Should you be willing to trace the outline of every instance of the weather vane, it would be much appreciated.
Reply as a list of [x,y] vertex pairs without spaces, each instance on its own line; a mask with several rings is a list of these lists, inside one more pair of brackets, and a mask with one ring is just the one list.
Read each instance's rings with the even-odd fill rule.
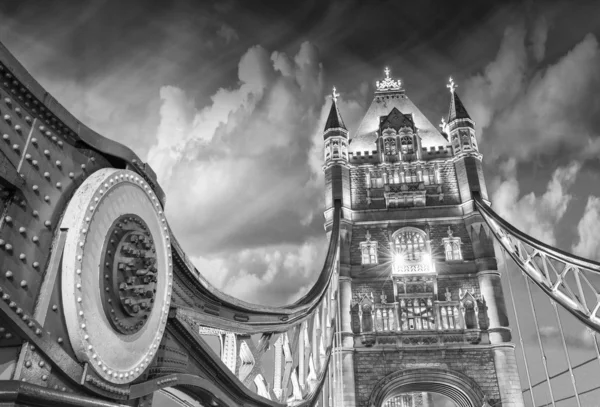
[[455,84],[451,76],[449,79],[449,83],[445,86],[448,88],[449,88],[451,93],[454,93],[455,89],[459,86]]
[[340,95],[336,90],[336,88],[334,85],[332,93],[332,98],[334,102],[337,102],[338,95],[339,97]]

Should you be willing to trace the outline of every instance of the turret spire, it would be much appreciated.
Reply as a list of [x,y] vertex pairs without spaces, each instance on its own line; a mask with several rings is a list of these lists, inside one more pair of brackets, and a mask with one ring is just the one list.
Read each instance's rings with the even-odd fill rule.
[[449,82],[446,86],[450,91],[451,95],[451,99],[450,106],[447,123],[450,124],[453,120],[460,119],[471,119],[467,111],[459,97],[456,91],[457,86],[451,76]]
[[332,101],[330,112],[325,125],[324,132],[324,137],[327,138],[330,131],[339,131],[347,136],[347,129],[343,121],[336,102],[339,95],[337,92],[335,87],[334,87],[331,95]]

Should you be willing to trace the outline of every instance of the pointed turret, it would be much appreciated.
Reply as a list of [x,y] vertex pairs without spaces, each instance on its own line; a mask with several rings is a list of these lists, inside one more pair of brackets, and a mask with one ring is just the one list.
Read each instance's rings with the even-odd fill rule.
[[348,131],[344,123],[338,108],[337,105],[337,97],[339,96],[334,86],[332,94],[332,102],[330,112],[325,125],[324,132],[324,139],[336,135],[342,136],[348,138]]
[[446,87],[450,89],[451,96],[447,125],[446,129],[454,150],[454,155],[459,155],[465,153],[479,154],[475,133],[475,127],[474,122],[469,115],[458,95],[456,91],[457,86],[451,77]]
[[452,145],[453,152],[455,159],[455,168],[457,176],[459,180],[459,188],[462,202],[466,202],[472,199],[474,192],[487,200],[487,190],[481,166],[482,155],[479,152],[475,132],[475,124],[467,112],[465,107],[456,92],[457,86],[451,77],[447,86],[450,91],[451,95],[448,119],[448,123],[443,123],[444,128]]
[[449,111],[448,118],[447,122],[450,123],[454,120],[459,119],[467,119],[472,120],[455,90],[457,87],[451,77],[449,83],[447,86],[451,92],[451,98]]

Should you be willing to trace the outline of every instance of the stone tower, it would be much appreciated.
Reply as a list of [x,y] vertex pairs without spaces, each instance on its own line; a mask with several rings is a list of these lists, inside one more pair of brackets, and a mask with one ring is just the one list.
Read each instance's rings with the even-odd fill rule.
[[387,67],[384,80],[377,82],[374,98],[355,134],[349,135],[337,106],[335,88],[330,112],[324,131],[324,165],[326,188],[325,228],[330,228],[334,202],[341,201],[342,213],[340,264],[341,359],[344,389],[337,394],[336,407],[433,407],[436,399],[449,398],[459,407],[522,407],[523,403],[500,277],[497,267],[491,235],[474,206],[473,197],[488,198],[475,133],[475,125],[457,94],[454,82],[450,79],[450,106],[448,116],[437,129],[408,98],[400,80],[393,80]]

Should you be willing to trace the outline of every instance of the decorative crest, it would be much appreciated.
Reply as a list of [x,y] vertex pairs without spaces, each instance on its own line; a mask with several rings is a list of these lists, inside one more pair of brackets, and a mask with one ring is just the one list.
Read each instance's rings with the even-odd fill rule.
[[383,81],[376,81],[376,85],[377,91],[387,91],[391,90],[394,91],[401,90],[401,80],[393,80],[390,76],[390,70],[387,66],[384,71],[386,76]]
[[334,102],[337,102],[338,95],[339,97],[340,95],[336,90],[336,88],[334,85],[332,92],[332,98]]
[[369,242],[371,238],[371,236],[369,232],[369,230],[367,230],[366,233],[365,237],[367,242]]
[[455,84],[451,76],[449,79],[449,83],[445,86],[448,88],[449,88],[451,93],[454,93],[455,89],[459,86]]
[[447,230],[448,236],[448,237],[452,238],[453,236],[453,232],[451,227],[449,225],[448,227],[448,232]]
[[382,304],[386,304],[387,302],[387,297],[384,292],[383,290],[382,293],[380,297],[381,301]]
[[451,301],[451,294],[448,287],[446,287],[445,298],[446,301]]

